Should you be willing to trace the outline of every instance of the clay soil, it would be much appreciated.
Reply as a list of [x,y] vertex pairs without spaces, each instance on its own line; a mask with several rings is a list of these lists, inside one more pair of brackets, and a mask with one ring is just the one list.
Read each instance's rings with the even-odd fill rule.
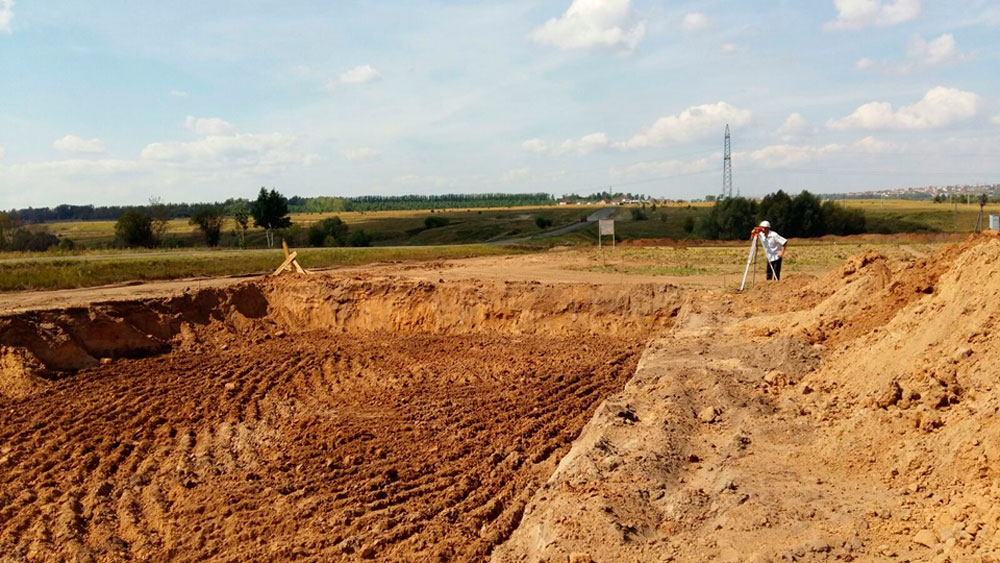
[[[291,279],[158,301],[100,305],[88,310],[22,314],[0,322],[4,377],[0,407],[0,561],[226,560],[356,560],[433,561],[482,559],[515,529],[527,501],[555,467],[603,397],[622,387],[634,371],[642,347],[640,338],[597,333],[613,317],[632,334],[643,334],[672,320],[645,310],[621,316],[628,293],[596,295],[592,286],[554,289],[519,284],[435,284],[381,281]],[[661,305],[675,298],[666,291]]]
[[536,282],[531,276],[563,276],[546,256],[415,267],[386,265],[332,275],[257,280],[166,297],[29,311],[0,318],[0,561],[90,560],[331,560],[552,562],[683,561],[1000,561],[1000,399],[995,366],[1000,365],[1000,237],[993,232],[950,246],[885,254],[869,249],[817,277],[798,273],[740,294],[691,284],[685,289],[617,275],[587,278],[596,283]]

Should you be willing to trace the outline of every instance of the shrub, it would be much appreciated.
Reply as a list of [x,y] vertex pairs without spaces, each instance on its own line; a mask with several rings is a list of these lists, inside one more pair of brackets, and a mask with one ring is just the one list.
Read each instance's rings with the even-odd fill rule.
[[310,246],[345,246],[347,243],[347,238],[350,227],[337,216],[333,216],[312,225],[308,231],[308,240]]
[[426,217],[424,221],[425,228],[429,229],[447,226],[450,222],[448,218],[437,216],[433,216],[431,217]]
[[65,237],[59,240],[59,249],[66,251],[71,251],[75,249],[76,245],[73,240],[67,237]]
[[696,223],[694,216],[689,215],[685,219],[683,223],[683,229],[686,233],[690,234],[694,231]]
[[536,226],[540,229],[545,229],[549,227],[553,224],[553,220],[547,217],[541,216],[537,216],[535,219]]
[[13,231],[9,245],[10,250],[24,252],[28,251],[37,252],[44,251],[59,244],[59,238],[45,231],[32,231],[24,228]]
[[845,235],[858,234],[866,232],[866,218],[863,212],[859,209],[849,209],[839,205],[832,201],[825,201],[822,206],[823,217],[826,228],[828,234]]
[[362,228],[350,234],[348,245],[354,247],[367,247],[371,245],[372,237],[366,233]]
[[189,224],[196,225],[202,231],[206,244],[210,247],[218,246],[221,234],[221,229],[225,216],[221,208],[213,206],[204,206],[195,211],[189,220]]
[[157,242],[152,229],[152,220],[150,216],[144,213],[134,210],[130,210],[123,213],[119,218],[115,226],[115,234],[120,244],[129,247],[144,247],[151,248],[155,247]]
[[639,208],[633,208],[630,210],[631,214],[632,220],[637,221],[643,221],[648,219],[648,216],[644,210]]

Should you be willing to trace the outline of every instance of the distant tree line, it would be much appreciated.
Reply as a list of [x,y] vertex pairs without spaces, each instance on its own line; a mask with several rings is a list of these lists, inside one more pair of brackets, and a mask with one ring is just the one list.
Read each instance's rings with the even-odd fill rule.
[[297,197],[289,198],[289,205],[292,212],[326,212],[443,209],[554,205],[556,201],[550,193],[484,193],[479,194],[408,195],[392,196],[361,196],[348,198],[318,197],[311,198]]
[[[293,196],[285,200],[291,213],[319,213],[359,211],[433,209],[531,206],[554,205],[556,201],[550,193],[487,193],[483,194],[406,195],[397,196],[321,197]],[[240,200],[230,199],[220,203],[163,203],[153,198],[149,205],[125,206],[63,205],[52,207],[13,209],[5,213],[11,217],[16,217],[21,223],[40,223],[64,221],[118,220],[126,211],[134,211],[155,217],[162,216],[168,219],[179,218],[189,218],[206,207],[224,208]]]
[[695,230],[698,236],[708,239],[736,240],[749,238],[750,231],[763,220],[768,220],[774,230],[787,237],[817,237],[829,234],[842,235],[866,233],[866,217],[860,209],[849,209],[830,201],[823,201],[808,191],[803,191],[794,197],[780,190],[766,196],[759,201],[742,197],[731,197],[720,200],[696,223]]
[[602,192],[596,192],[589,195],[583,196],[573,193],[564,195],[561,199],[574,203],[581,202],[597,202],[602,200],[607,201],[611,201],[616,199],[637,200],[646,199],[647,196],[640,194],[636,194],[625,192],[616,192],[604,191]]

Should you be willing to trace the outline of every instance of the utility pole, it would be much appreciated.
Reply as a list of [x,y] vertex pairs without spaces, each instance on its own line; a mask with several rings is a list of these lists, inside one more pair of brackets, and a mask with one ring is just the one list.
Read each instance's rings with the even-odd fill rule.
[[723,180],[722,199],[732,197],[732,181],[731,158],[730,129],[727,123],[725,131],[723,169]]

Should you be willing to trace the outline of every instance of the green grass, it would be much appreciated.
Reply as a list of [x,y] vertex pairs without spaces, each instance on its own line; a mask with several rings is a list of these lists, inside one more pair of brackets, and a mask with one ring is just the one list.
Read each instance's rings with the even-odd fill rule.
[[[133,281],[163,280],[205,276],[217,276],[266,273],[272,271],[281,263],[283,257],[281,249],[272,250],[151,252],[132,253],[92,253],[73,256],[21,255],[0,259],[0,291],[80,288]],[[420,261],[522,253],[529,251],[521,248],[485,245],[365,248],[306,248],[298,251],[299,261],[305,268],[360,265],[378,262],[405,261]]]
[[[597,210],[598,206],[547,206],[543,207],[466,209],[442,211],[416,210],[364,212],[319,213],[315,214],[302,213],[290,215],[294,226],[280,234],[295,247],[306,246],[308,226],[332,216],[338,216],[353,230],[363,229],[372,236],[374,246],[406,246],[483,243],[510,237],[532,235],[542,232],[535,223],[536,216],[544,216],[553,220],[553,228],[572,223]],[[114,239],[114,221],[75,221],[47,223],[38,227],[88,247],[110,246]],[[202,244],[199,232],[184,219],[173,219],[168,223],[165,237],[167,244],[191,248]],[[264,230],[251,228],[247,234],[247,246],[252,247],[265,247]],[[232,247],[236,244],[231,220],[227,220],[223,226],[222,247]],[[430,216],[448,219],[449,225],[430,229],[425,229],[424,220]]]

